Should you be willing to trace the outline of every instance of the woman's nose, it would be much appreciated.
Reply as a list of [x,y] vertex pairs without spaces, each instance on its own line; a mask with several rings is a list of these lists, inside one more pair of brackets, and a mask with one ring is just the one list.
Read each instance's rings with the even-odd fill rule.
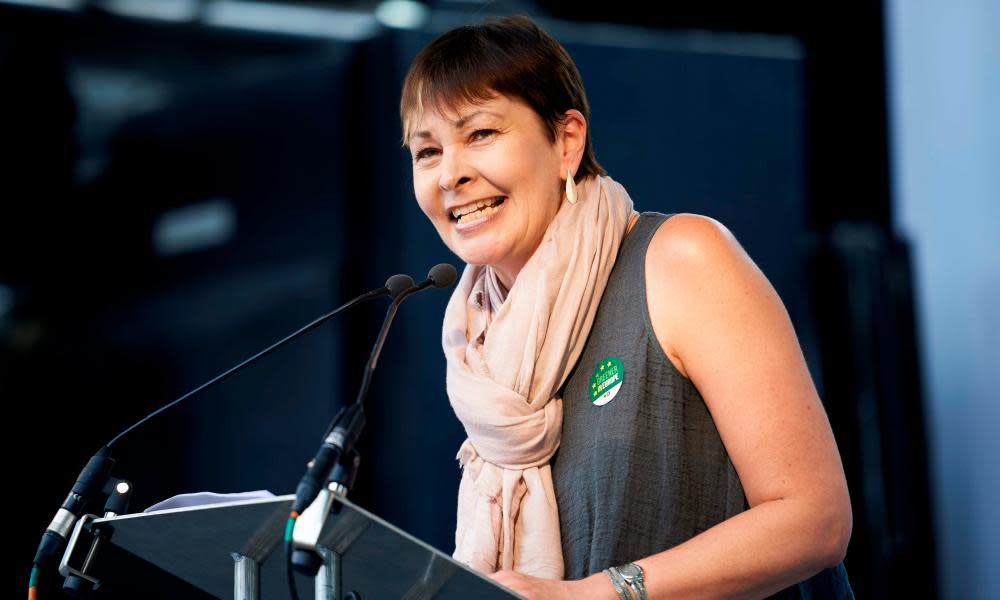
[[462,157],[460,151],[452,149],[444,152],[440,165],[439,186],[444,191],[452,191],[472,180],[472,170],[467,163]]

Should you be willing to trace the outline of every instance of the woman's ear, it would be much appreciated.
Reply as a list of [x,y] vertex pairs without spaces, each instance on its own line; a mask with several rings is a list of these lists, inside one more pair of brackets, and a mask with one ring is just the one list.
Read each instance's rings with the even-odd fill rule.
[[568,170],[575,174],[580,163],[585,149],[587,136],[587,121],[578,109],[571,109],[566,111],[559,130],[559,140],[561,147],[561,171],[564,175]]

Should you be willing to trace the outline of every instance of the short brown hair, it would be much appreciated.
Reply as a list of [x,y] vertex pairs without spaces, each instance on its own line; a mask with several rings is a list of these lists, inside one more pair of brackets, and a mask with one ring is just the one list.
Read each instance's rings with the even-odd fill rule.
[[487,101],[496,93],[523,100],[541,117],[551,143],[555,142],[558,127],[564,122],[565,111],[578,109],[589,124],[584,154],[574,179],[578,181],[590,175],[606,175],[606,171],[596,162],[589,133],[590,111],[581,77],[572,59],[561,45],[526,16],[509,16],[451,30],[437,37],[414,58],[405,78],[400,104],[400,115],[403,131],[403,144],[407,146],[414,115],[418,118],[428,101],[441,107],[453,109],[461,103],[475,104]]

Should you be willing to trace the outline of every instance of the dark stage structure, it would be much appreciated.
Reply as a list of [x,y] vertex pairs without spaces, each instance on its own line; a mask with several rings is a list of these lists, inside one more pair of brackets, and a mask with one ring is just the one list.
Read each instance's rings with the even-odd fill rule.
[[[426,18],[413,28],[388,27],[368,4],[360,11],[323,5],[344,26],[321,35],[213,25],[203,17],[177,22],[120,15],[94,2],[69,11],[0,4],[0,280],[7,298],[0,316],[0,395],[26,440],[8,451],[20,456],[12,480],[31,481],[32,499],[14,525],[17,582],[5,595],[21,594],[37,537],[89,456],[123,427],[316,317],[401,271],[420,279],[437,262],[455,262],[414,202],[408,155],[399,143],[398,100],[403,74],[414,54],[440,31],[486,15],[443,2],[426,6]],[[642,12],[566,12],[555,2],[528,7],[578,63],[592,103],[592,132],[598,160],[629,189],[640,210],[705,213],[727,225],[770,279],[786,304],[838,439],[854,504],[854,533],[846,564],[858,598],[934,596],[936,580],[909,247],[891,228],[881,10],[878,3],[849,3],[828,14],[807,14],[794,3],[725,11],[721,3],[682,2],[655,19]],[[353,399],[385,306],[369,304],[337,320],[143,428],[120,446],[116,471],[136,484],[133,511],[180,492],[291,491],[337,407]],[[458,470],[455,454],[465,436],[446,398],[439,326],[448,294],[425,292],[401,308],[372,385],[354,502],[442,550],[452,551]],[[111,554],[114,576],[102,595],[125,598],[145,578],[163,576],[125,553]],[[196,598],[202,593],[175,581],[143,597]]]

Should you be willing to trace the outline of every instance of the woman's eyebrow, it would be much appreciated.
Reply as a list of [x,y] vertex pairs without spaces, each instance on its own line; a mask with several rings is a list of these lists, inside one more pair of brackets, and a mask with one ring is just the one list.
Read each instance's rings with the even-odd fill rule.
[[411,142],[415,138],[427,139],[432,137],[429,131],[423,130],[425,131],[414,132],[410,137]]
[[[482,109],[460,116],[456,121],[452,122],[453,129],[460,129],[466,125],[471,119],[482,114],[493,115],[491,116],[502,117],[502,115],[494,111]],[[416,138],[427,139],[432,137],[431,131],[423,130],[414,133],[410,136],[410,140]]]
[[486,114],[495,116],[499,117],[501,116],[498,112],[482,109],[465,115],[461,117],[452,124],[456,129],[460,129],[469,122],[472,118],[482,114]]

